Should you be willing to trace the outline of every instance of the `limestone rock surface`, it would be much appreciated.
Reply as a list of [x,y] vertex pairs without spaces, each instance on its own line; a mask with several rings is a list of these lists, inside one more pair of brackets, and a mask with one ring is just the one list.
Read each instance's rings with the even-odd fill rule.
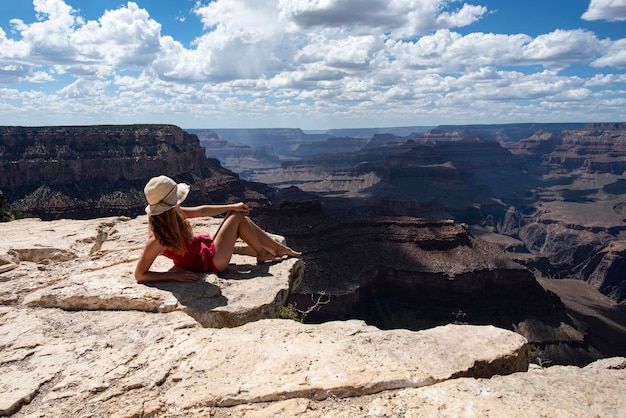
[[322,402],[317,402],[304,398],[287,400],[266,405],[252,404],[214,410],[212,416],[220,418],[231,416],[248,418],[271,417],[288,417],[311,418],[330,416],[341,418],[364,417],[426,417],[449,418],[500,417],[505,418],[528,417],[613,417],[624,416],[624,400],[620,392],[626,388],[625,372],[626,358],[611,358],[593,363],[583,368],[571,366],[558,366],[542,369],[536,366],[525,372],[485,379],[460,378],[425,387],[388,391],[383,394],[343,399],[330,398]]
[[[626,407],[624,399],[626,358],[606,360],[583,369],[571,367],[527,371],[530,357],[525,337],[493,326],[448,325],[421,331],[396,330],[384,331],[355,320],[312,325],[276,318],[289,292],[298,284],[303,268],[302,260],[288,259],[280,263],[256,265],[248,247],[240,244],[229,268],[222,275],[202,274],[197,283],[137,284],[131,275],[147,234],[146,218],[105,218],[87,221],[62,220],[49,222],[30,219],[0,224],[0,293],[0,416],[31,417],[57,416],[104,417],[311,416],[505,416],[508,410],[517,411],[518,416],[535,416],[543,404],[548,413],[564,412],[563,416],[610,416]],[[195,220],[195,231],[214,232],[220,219]],[[155,264],[156,269],[171,269],[170,261],[160,257]],[[573,398],[566,388],[579,391]],[[535,401],[537,409],[527,409]]]
[[[197,282],[189,284],[171,282],[137,284],[134,279],[134,268],[147,236],[147,220],[145,216],[132,219],[116,217],[82,221],[64,220],[45,222],[35,219],[27,219],[1,224],[3,241],[0,245],[0,266],[10,266],[0,280],[0,301],[5,303],[18,302],[27,306],[54,307],[69,310],[132,310],[150,312],[168,312],[179,310],[191,316],[204,326],[215,327],[232,327],[259,319],[277,316],[292,287],[299,283],[304,263],[297,259],[287,259],[280,263],[257,265],[245,243],[238,244],[230,266],[222,274],[200,274]],[[194,231],[212,233],[218,228],[221,219],[194,220]],[[165,271],[175,267],[169,259],[158,257],[153,267],[157,270]]]
[[528,363],[525,339],[517,334],[492,327],[464,326],[451,325],[419,332],[403,331],[382,331],[358,321],[334,322],[317,325],[303,325],[290,320],[272,319],[256,321],[237,328],[204,328],[182,312],[163,314],[123,311],[91,311],[69,312],[58,309],[5,308],[1,311],[0,334],[2,342],[0,389],[3,393],[0,410],[3,414],[18,412],[17,416],[52,411],[61,416],[107,416],[124,411],[122,416],[145,416],[153,408],[160,413],[189,410],[200,407],[227,406],[282,400],[297,397],[322,400],[330,396],[339,397],[366,395],[390,389],[426,386],[458,376],[489,376],[526,370]]

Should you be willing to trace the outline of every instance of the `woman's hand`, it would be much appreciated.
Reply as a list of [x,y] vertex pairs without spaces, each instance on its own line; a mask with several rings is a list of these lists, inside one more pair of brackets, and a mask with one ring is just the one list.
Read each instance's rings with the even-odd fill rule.
[[234,204],[233,204],[231,210],[245,214],[243,215],[248,215],[249,213],[249,208],[245,203],[241,202],[238,203]]
[[199,275],[193,272],[180,269],[182,270],[176,272],[172,275],[172,279],[179,282],[195,282],[199,280]]
[[180,268],[174,267],[167,272],[163,272],[147,271],[142,273],[137,276],[137,282],[149,282],[166,281],[189,282],[197,282],[201,276],[197,273]]

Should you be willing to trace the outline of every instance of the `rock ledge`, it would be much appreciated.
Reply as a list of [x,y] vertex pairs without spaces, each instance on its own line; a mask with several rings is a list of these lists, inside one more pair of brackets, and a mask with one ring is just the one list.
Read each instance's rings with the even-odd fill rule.
[[[564,367],[527,371],[529,363],[527,341],[519,334],[489,326],[448,325],[418,332],[405,330],[383,331],[356,320],[310,325],[275,318],[289,293],[300,281],[304,263],[293,258],[276,264],[257,265],[248,248],[240,245],[229,269],[221,275],[205,274],[196,284],[166,283],[150,286],[135,283],[132,274],[147,232],[146,219],[106,218],[97,220],[44,222],[32,219],[0,224],[0,364],[0,415],[24,416],[127,417],[285,416],[317,417],[390,416],[483,416],[512,411],[514,416],[558,415],[563,416],[615,416],[626,407],[626,358],[599,361],[583,369]],[[214,231],[220,220],[196,220],[195,230]],[[171,269],[171,261],[160,257],[155,268]]]

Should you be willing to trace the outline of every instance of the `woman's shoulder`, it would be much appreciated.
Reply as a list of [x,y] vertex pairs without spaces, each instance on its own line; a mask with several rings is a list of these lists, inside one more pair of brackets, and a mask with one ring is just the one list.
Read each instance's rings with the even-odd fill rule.
[[160,253],[161,253],[167,249],[162,245],[161,244],[153,233],[150,233],[150,234],[145,244],[146,248],[149,248]]

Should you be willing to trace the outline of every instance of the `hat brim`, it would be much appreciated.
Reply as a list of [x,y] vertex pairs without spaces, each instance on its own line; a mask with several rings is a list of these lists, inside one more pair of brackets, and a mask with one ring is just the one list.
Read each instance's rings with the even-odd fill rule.
[[183,183],[178,183],[175,190],[176,192],[176,204],[170,204],[165,201],[166,199],[154,205],[150,205],[146,206],[145,211],[148,215],[158,215],[169,210],[182,203],[186,198],[190,190],[190,185]]

